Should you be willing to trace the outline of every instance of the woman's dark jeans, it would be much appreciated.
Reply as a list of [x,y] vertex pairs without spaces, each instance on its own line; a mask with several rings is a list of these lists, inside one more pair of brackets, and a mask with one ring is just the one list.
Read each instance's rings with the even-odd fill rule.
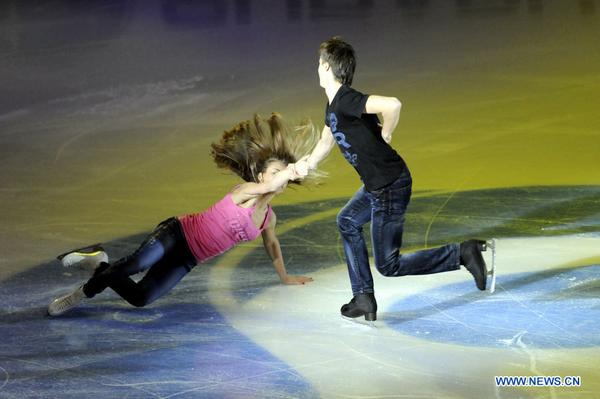
[[[179,220],[175,218],[170,218],[160,223],[134,253],[119,260],[111,265],[107,263],[101,264],[94,274],[83,287],[84,294],[90,298],[110,287],[129,303],[139,307],[149,304],[169,291],[195,266],[196,262],[186,242]],[[145,276],[138,282],[133,281],[129,276],[148,270]]]
[[450,244],[442,247],[429,249],[406,254],[400,254],[405,213],[411,197],[412,179],[409,171],[406,167],[401,176],[390,185],[371,193],[362,186],[337,215],[337,224],[342,238],[353,294],[374,292],[373,280],[370,268],[367,249],[363,234],[363,225],[370,221],[373,253],[376,268],[384,276],[394,276],[430,274],[460,269],[459,244]]

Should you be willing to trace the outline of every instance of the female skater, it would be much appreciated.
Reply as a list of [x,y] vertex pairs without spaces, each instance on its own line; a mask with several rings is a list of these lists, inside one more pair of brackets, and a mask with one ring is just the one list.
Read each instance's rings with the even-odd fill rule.
[[[138,307],[145,306],[170,291],[195,265],[225,252],[240,242],[253,240],[262,234],[264,246],[283,284],[304,284],[313,280],[309,277],[287,275],[279,242],[275,234],[276,216],[270,205],[271,200],[285,189],[289,181],[299,179],[293,164],[310,151],[319,137],[311,124],[292,130],[287,128],[276,113],[265,121],[255,115],[254,120],[242,122],[230,131],[225,131],[219,143],[213,143],[211,154],[218,167],[228,169],[242,178],[246,182],[235,187],[226,196],[204,212],[170,218],[160,223],[134,253],[111,264],[102,248],[95,247],[75,251],[59,257],[65,266],[77,266],[91,269],[93,276],[84,284],[71,293],[55,300],[49,305],[48,314],[52,316],[59,315],[75,307],[84,299],[91,298],[110,287],[129,303]],[[144,277],[136,283],[129,276],[147,270]]]

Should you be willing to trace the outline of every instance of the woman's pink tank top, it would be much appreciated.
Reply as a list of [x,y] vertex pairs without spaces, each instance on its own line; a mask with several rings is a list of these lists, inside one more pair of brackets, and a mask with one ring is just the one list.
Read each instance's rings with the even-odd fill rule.
[[255,207],[245,208],[235,205],[230,192],[225,197],[204,212],[180,216],[179,218],[188,246],[198,262],[203,262],[228,250],[240,242],[255,240],[268,225],[272,211],[269,204],[265,219],[260,228],[256,227],[251,219]]

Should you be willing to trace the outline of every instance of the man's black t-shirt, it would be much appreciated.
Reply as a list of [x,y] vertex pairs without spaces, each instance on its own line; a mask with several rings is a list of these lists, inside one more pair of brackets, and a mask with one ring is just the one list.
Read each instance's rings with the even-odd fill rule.
[[361,93],[348,86],[342,85],[339,89],[331,103],[326,106],[325,124],[330,128],[339,148],[346,159],[357,171],[367,190],[372,191],[377,190],[392,183],[400,177],[401,173],[405,167],[405,163],[395,150],[384,141],[381,135],[381,130],[377,114],[365,114],[365,106],[369,96]]

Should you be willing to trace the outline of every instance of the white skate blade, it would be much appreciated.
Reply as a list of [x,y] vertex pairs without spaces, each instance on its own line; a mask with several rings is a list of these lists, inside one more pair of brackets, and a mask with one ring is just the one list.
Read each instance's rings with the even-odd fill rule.
[[377,328],[376,324],[372,321],[370,321],[364,320],[364,317],[352,318],[347,317],[342,315],[340,315],[342,319],[355,326],[358,326],[369,329],[377,329]]
[[496,278],[496,239],[492,238],[491,240],[486,241],[486,248],[490,248],[492,253],[491,258],[491,268],[487,272],[488,279],[491,276],[491,282],[487,290],[488,290],[490,294],[495,292]]

